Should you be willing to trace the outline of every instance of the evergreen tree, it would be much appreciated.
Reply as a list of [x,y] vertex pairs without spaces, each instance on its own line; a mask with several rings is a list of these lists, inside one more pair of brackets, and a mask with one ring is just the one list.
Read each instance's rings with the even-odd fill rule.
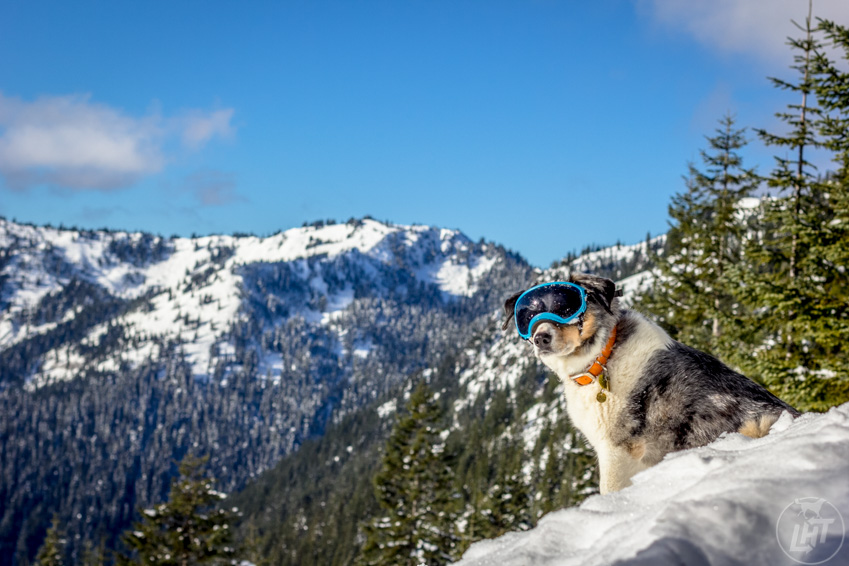
[[821,49],[821,44],[813,34],[811,18],[812,3],[809,3],[809,11],[804,27],[794,23],[806,36],[802,39],[788,38],[788,45],[799,52],[794,56],[794,63],[791,67],[800,75],[798,82],[794,83],[774,77],[770,79],[776,87],[795,93],[802,98],[799,104],[789,104],[787,111],[775,115],[791,128],[787,134],[774,134],[762,129],[757,130],[759,137],[768,145],[784,148],[790,152],[787,157],[775,156],[776,168],[768,180],[769,184],[780,192],[792,191],[789,202],[770,209],[786,232],[783,236],[789,241],[789,248],[785,253],[787,268],[786,274],[792,281],[799,277],[799,262],[805,251],[802,243],[804,222],[802,215],[810,203],[814,166],[809,160],[810,151],[820,145],[816,137],[816,121],[821,111],[813,104],[814,76],[812,72],[813,61]]
[[186,566],[198,564],[236,564],[237,552],[231,528],[237,517],[237,510],[216,509],[215,505],[227,496],[213,489],[213,479],[204,475],[203,468],[208,458],[199,458],[189,455],[179,465],[180,476],[172,482],[168,501],[142,511],[142,520],[124,534],[123,541],[134,552],[135,560],[124,556],[119,557],[119,562],[126,564],[177,566]]
[[498,450],[501,462],[495,484],[490,488],[488,495],[489,510],[488,517],[497,536],[506,532],[514,530],[526,530],[535,524],[535,519],[531,514],[531,498],[530,487],[524,477],[523,465],[526,460],[524,446],[524,441],[520,431],[514,427],[513,434],[502,439],[498,444]]
[[84,544],[82,559],[82,566],[104,566],[106,563],[106,558],[105,541],[101,540],[100,544],[96,548],[88,539]]
[[654,259],[660,276],[654,288],[642,298],[639,307],[653,313],[674,337],[699,348],[718,353],[730,350],[729,345],[739,326],[740,308],[735,296],[736,286],[730,274],[741,258],[741,244],[746,228],[740,220],[740,201],[752,193],[759,180],[754,170],[745,168],[739,151],[747,144],[743,130],[735,128],[734,117],[725,115],[713,137],[706,137],[710,149],[701,151],[703,170],[690,163],[686,191],[675,195],[668,211],[672,219],[664,255],[655,254]]
[[64,556],[64,547],[66,542],[63,537],[63,534],[59,526],[59,522],[58,517],[54,516],[51,526],[47,531],[44,541],[37,555],[35,565],[38,566],[62,566],[66,563]]
[[[804,39],[791,39],[789,43],[798,53],[793,66],[800,78],[794,83],[773,79],[776,85],[801,97],[801,104],[788,104],[788,111],[777,114],[789,127],[789,132],[780,135],[761,131],[760,136],[769,145],[779,146],[789,152],[785,157],[778,156],[769,183],[776,191],[775,197],[764,202],[761,226],[746,247],[746,255],[755,265],[755,269],[738,270],[743,286],[743,297],[753,313],[746,325],[760,331],[760,336],[750,342],[754,355],[740,358],[740,365],[750,373],[761,378],[775,393],[802,409],[823,410],[848,398],[846,384],[837,373],[846,369],[845,339],[847,335],[847,272],[842,250],[849,244],[841,219],[841,183],[827,177],[817,177],[808,156],[813,148],[839,149],[839,137],[824,143],[823,138],[838,123],[825,120],[823,109],[815,105],[822,97],[823,73],[830,65],[815,34],[809,14],[803,30]],[[827,109],[834,116],[841,114],[839,88]]]
[[547,421],[537,442],[541,446],[535,462],[536,472],[536,480],[535,484],[539,494],[540,502],[539,515],[543,514],[559,508],[558,496],[564,488],[564,460],[560,458],[557,448],[558,443],[550,422]]
[[[460,458],[466,458],[470,461],[465,474],[465,482],[463,486],[465,490],[467,524],[463,534],[462,551],[475,541],[497,536],[492,527],[492,523],[489,519],[488,499],[485,495],[491,480],[490,476],[493,466],[489,444],[482,435],[478,423],[474,422],[469,425],[468,443]],[[467,447],[474,447],[471,451]]]
[[[849,266],[849,74],[820,53],[815,61],[816,83],[816,93],[823,110],[820,131],[823,146],[832,152],[836,171],[825,181],[834,210],[834,217],[827,227],[830,237],[821,242],[822,255],[829,264],[840,266]],[[837,52],[841,52],[844,61],[849,63],[849,28],[829,21],[821,21],[819,27],[826,39],[826,44],[834,47]],[[849,296],[845,279],[839,283],[835,282],[833,290],[842,297]],[[847,338],[845,325],[841,325],[839,331],[835,333],[835,339],[844,343]]]
[[406,407],[407,414],[398,421],[387,443],[380,470],[374,478],[374,491],[383,513],[363,526],[367,538],[358,557],[358,564],[396,566],[427,564],[431,565],[446,564],[454,558],[458,540],[455,530],[457,514],[450,455],[446,453],[440,433],[441,410],[430,389],[422,381],[413,392]]
[[[849,27],[820,19],[818,30],[824,35],[824,43],[842,56],[842,66],[830,59],[821,51],[816,53],[813,64],[814,88],[821,111],[818,129],[822,147],[831,152],[835,170],[823,180],[823,190],[830,207],[830,221],[819,223],[817,236],[812,245],[812,255],[818,257],[827,278],[823,285],[823,294],[818,297],[817,306],[821,318],[814,321],[819,327],[816,332],[820,347],[829,360],[820,365],[828,369],[824,376],[822,369],[816,383],[822,408],[849,400],[849,349],[845,346],[849,340],[849,274],[846,270],[849,265],[849,72],[845,72],[849,59]],[[835,378],[822,380],[832,374]]]
[[243,550],[244,559],[255,566],[271,566],[272,562],[267,559],[262,553],[263,539],[255,525],[249,523],[242,531],[245,535],[244,539]]
[[598,492],[597,458],[579,432],[566,422],[557,422],[549,434],[541,434],[540,440],[544,448],[539,455],[545,455],[544,464],[537,462],[538,467],[536,488],[540,499],[538,515],[578,504],[590,495]]

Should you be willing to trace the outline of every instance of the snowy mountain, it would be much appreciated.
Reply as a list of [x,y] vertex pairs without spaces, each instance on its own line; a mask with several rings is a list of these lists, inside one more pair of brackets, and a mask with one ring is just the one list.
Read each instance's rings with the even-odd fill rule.
[[708,446],[670,454],[658,465],[637,475],[630,487],[614,494],[592,496],[578,507],[550,513],[535,529],[473,544],[458,564],[464,566],[500,565],[504,566],[559,565],[749,564],[754,565],[805,564],[849,564],[849,491],[847,485],[849,454],[849,403],[822,414],[805,414],[794,421],[787,413],[777,422],[768,436],[754,440],[739,434],[727,434]]
[[[195,376],[208,376],[232,355],[236,342],[230,333],[234,324],[259,314],[276,323],[296,318],[329,328],[348,311],[355,310],[355,301],[424,287],[446,299],[475,296],[484,280],[489,287],[496,264],[508,256],[501,250],[485,244],[475,245],[459,232],[418,226],[393,226],[370,220],[293,229],[266,238],[222,236],[167,239],[140,233],[64,230],[23,226],[0,219],[0,249],[4,250],[0,274],[2,285],[0,324],[0,350],[8,350],[41,335],[46,335],[80,317],[91,302],[92,295],[116,303],[116,313],[81,330],[75,344],[57,343],[30,357],[24,375],[5,376],[3,382],[22,377],[31,388],[92,372],[112,372],[160,355],[165,343],[180,342]],[[90,349],[121,332],[133,341],[97,351]],[[280,378],[280,359],[260,359],[260,368]],[[369,341],[348,345],[359,358],[368,356]],[[86,289],[77,296],[66,296],[79,287]],[[335,335],[344,352],[344,336]]]
[[[14,564],[35,552],[54,512],[61,518],[76,561],[83,541],[105,538],[110,546],[133,519],[136,507],[164,499],[175,464],[188,451],[210,455],[209,467],[224,492],[238,490],[271,469],[305,442],[367,409],[359,435],[334,452],[333,462],[359,461],[365,471],[379,460],[364,449],[352,452],[352,446],[378,447],[403,399],[392,398],[414,376],[439,375],[449,384],[458,432],[482,414],[533,455],[522,471],[530,484],[586,457],[586,447],[564,419],[556,386],[513,334],[498,330],[503,297],[539,278],[562,278],[569,269],[590,270],[620,279],[648,266],[647,243],[599,250],[545,272],[532,270],[523,259],[494,244],[471,241],[458,231],[419,226],[398,226],[367,219],[338,224],[319,223],[261,238],[253,236],[163,237],[146,234],[27,226],[0,219],[0,446],[0,562]],[[267,506],[323,473],[325,460],[309,461],[310,451],[296,460],[304,478],[285,480]],[[592,466],[562,490],[562,502],[579,500],[592,492]],[[288,511],[302,516],[305,498]],[[505,406],[516,418],[496,420]],[[356,534],[356,517],[346,532]],[[326,537],[315,544],[330,549]]]
[[164,238],[148,234],[33,227],[0,219],[0,453],[0,564],[32,557],[53,514],[58,513],[77,553],[82,540],[113,539],[131,521],[137,505],[163,499],[174,471],[173,462],[189,451],[210,456],[209,466],[225,492],[238,489],[336,420],[403,382],[412,373],[437,364],[447,352],[480,328],[508,291],[531,276],[526,261],[498,246],[470,240],[457,231],[420,226],[397,226],[366,219],[339,224],[321,223],[268,236],[212,236],[200,238]]

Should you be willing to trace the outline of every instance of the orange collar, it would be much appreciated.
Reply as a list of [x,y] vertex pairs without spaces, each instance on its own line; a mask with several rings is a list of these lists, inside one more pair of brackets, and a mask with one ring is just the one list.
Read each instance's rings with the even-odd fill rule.
[[601,375],[610,356],[617,336],[617,328],[614,327],[606,344],[601,353],[586,372],[571,378],[579,385],[584,386],[592,383]]

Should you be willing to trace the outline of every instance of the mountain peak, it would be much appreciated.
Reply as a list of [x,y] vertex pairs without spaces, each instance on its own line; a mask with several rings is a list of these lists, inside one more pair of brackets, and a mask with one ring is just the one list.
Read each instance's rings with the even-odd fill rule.
[[[69,350],[64,358],[47,352],[32,377],[36,384],[74,377],[86,367],[106,372],[156,356],[161,344],[170,340],[181,342],[195,374],[209,375],[222,351],[228,351],[228,331],[241,320],[255,316],[256,305],[274,304],[273,312],[304,318],[308,323],[325,325],[359,299],[396,293],[401,286],[416,285],[433,286],[447,298],[472,297],[485,277],[505,262],[513,263],[498,246],[476,244],[459,231],[423,226],[392,225],[368,218],[339,224],[323,223],[291,229],[264,237],[249,235],[215,235],[187,238],[163,238],[152,234],[39,227],[0,220],[0,242],[6,249],[0,268],[4,309],[0,317],[0,348],[10,347],[74,319],[86,305],[61,299],[71,281],[83,281],[98,293],[122,303],[137,301],[138,305],[89,329],[84,343],[96,343],[116,323],[134,338],[134,348],[125,348],[94,362]],[[34,314],[60,300],[62,312],[46,318]]]

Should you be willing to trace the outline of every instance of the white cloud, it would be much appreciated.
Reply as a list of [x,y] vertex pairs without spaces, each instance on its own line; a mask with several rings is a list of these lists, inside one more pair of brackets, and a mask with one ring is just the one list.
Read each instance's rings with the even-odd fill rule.
[[215,136],[232,136],[232,108],[210,112],[194,110],[173,118],[164,118],[157,112],[138,117],[130,116],[118,109],[92,102],[89,95],[44,96],[30,102],[0,94],[0,173],[10,188],[23,189],[40,184],[72,189],[113,189],[128,186],[143,177],[161,171],[167,162],[166,147],[173,139],[180,139],[185,147],[195,151]]
[[206,115],[200,112],[194,111],[181,120],[183,127],[182,138],[185,145],[192,148],[197,148],[203,145],[216,135],[227,138],[231,137],[233,133],[233,128],[231,121],[233,114],[233,109],[218,110]]
[[[789,63],[792,56],[786,43],[787,37],[799,37],[800,33],[791,20],[803,25],[808,13],[808,0],[642,0],[639,5],[655,21],[661,25],[679,30],[692,36],[702,43],[728,54],[749,53],[775,63]],[[813,7],[814,21],[818,17],[842,23],[849,21],[849,0],[814,0]]]

